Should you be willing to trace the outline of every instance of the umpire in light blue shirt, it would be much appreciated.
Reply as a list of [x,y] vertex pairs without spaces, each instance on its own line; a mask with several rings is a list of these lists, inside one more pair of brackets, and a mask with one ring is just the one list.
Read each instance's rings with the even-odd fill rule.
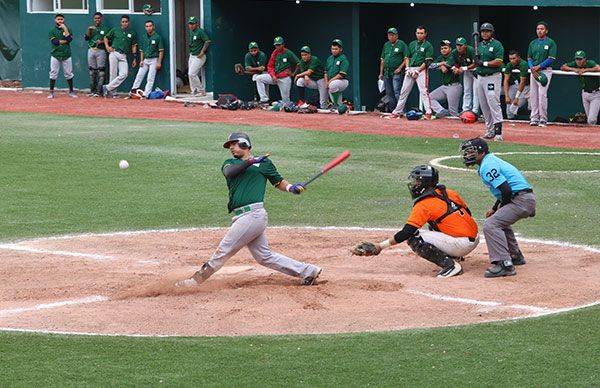
[[535,216],[536,198],[531,186],[519,170],[509,163],[490,153],[487,142],[480,138],[474,138],[461,143],[460,150],[464,163],[467,167],[475,165],[479,166],[478,173],[482,181],[489,189],[496,199],[494,206],[487,211],[483,229],[489,256],[492,266],[486,270],[484,277],[491,278],[516,275],[515,265],[525,265],[525,260],[521,252],[511,226],[521,219]]

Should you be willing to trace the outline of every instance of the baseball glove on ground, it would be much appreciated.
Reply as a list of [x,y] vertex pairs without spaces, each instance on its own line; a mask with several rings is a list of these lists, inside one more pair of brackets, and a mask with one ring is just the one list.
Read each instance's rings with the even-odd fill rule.
[[234,66],[234,68],[235,72],[239,75],[243,75],[245,74],[245,70],[242,64],[238,63],[237,62]]
[[382,251],[375,244],[368,242],[361,242],[352,249],[352,254],[358,256],[373,256],[377,255]]

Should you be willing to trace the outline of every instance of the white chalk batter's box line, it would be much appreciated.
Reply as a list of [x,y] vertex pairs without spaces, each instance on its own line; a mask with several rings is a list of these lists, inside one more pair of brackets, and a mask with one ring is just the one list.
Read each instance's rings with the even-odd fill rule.
[[[567,151],[545,152],[541,151],[537,152],[533,151],[529,152],[494,152],[495,155],[583,155],[600,156],[600,152],[585,152]],[[430,164],[434,167],[457,171],[476,172],[476,169],[472,169],[461,167],[453,167],[442,164],[441,162],[452,159],[459,159],[463,157],[460,155],[451,155],[437,158],[430,160]],[[530,171],[521,171],[524,173],[535,173],[540,174],[544,173],[553,174],[569,174],[573,173],[577,174],[594,173],[600,172],[600,170],[568,170],[562,171],[540,170],[534,170]]]

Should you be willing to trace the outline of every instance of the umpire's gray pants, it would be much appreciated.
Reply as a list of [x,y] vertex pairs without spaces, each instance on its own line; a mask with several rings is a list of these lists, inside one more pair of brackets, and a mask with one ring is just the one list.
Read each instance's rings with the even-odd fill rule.
[[479,111],[479,100],[477,92],[476,84],[478,79],[472,70],[467,70],[463,72],[463,81],[464,89],[462,111],[471,111],[477,114]]
[[145,58],[142,65],[139,69],[133,84],[132,89],[138,89],[143,81],[146,74],[148,74],[147,81],[145,86],[144,93],[145,97],[148,97],[152,90],[157,72],[156,65],[158,62],[158,58]]
[[49,78],[52,80],[57,80],[60,68],[62,66],[64,75],[66,80],[72,79],[74,75],[72,71],[72,61],[71,57],[64,60],[60,60],[56,58],[51,56]]
[[285,103],[290,102],[290,93],[292,82],[291,77],[277,78],[276,82],[272,79],[271,75],[267,73],[258,75],[255,80],[260,99],[260,102],[269,102],[269,96],[267,91],[268,85],[277,85],[279,88],[282,100]]
[[237,216],[233,217],[231,227],[208,262],[215,272],[221,268],[229,258],[236,254],[239,250],[246,246],[254,258],[259,264],[291,276],[302,278],[308,277],[315,273],[317,267],[311,264],[300,262],[280,254],[271,251],[266,235],[265,231],[268,221],[268,215],[261,202],[249,205],[250,211]]
[[548,122],[548,99],[547,95],[552,76],[552,68],[550,67],[539,71],[546,75],[548,82],[546,86],[542,86],[538,81],[537,82],[531,73],[530,76],[530,109],[531,107],[530,121],[537,122]]
[[438,113],[444,109],[440,102],[447,101],[448,105],[448,110],[451,116],[458,117],[459,113],[459,107],[463,86],[457,82],[447,85],[442,85],[440,86],[430,93],[431,107],[434,113]]
[[485,119],[485,124],[488,131],[494,130],[494,124],[502,123],[503,119],[500,100],[501,92],[502,73],[498,72],[493,74],[485,76],[478,75],[478,80],[475,84],[479,99],[480,107]]
[[600,112],[600,89],[593,92],[582,91],[582,100],[587,118],[588,124],[592,125],[596,125],[597,123],[598,116]]
[[492,263],[505,261],[512,262],[511,255],[515,255],[520,252],[518,244],[511,226],[519,220],[530,216],[535,213],[536,201],[535,193],[522,193],[513,198],[510,203],[500,208],[491,216],[485,220],[483,230],[488,250],[489,258]]
[[317,89],[319,92],[320,109],[326,109],[327,107],[328,96],[327,89],[324,78],[319,79],[316,81],[309,78],[309,82],[305,82],[304,76],[296,80],[296,86],[301,87],[305,87],[309,89]]
[[127,59],[127,55],[116,51],[114,51],[109,54],[110,74],[110,82],[107,86],[109,92],[113,92],[124,82],[128,75],[128,71],[129,65]]

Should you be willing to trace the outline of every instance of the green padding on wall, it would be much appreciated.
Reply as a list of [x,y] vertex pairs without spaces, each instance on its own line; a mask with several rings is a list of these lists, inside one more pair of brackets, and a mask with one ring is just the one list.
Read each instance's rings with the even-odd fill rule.
[[0,80],[16,80],[21,78],[20,70],[21,66],[21,45],[19,27],[19,0],[0,0]]

